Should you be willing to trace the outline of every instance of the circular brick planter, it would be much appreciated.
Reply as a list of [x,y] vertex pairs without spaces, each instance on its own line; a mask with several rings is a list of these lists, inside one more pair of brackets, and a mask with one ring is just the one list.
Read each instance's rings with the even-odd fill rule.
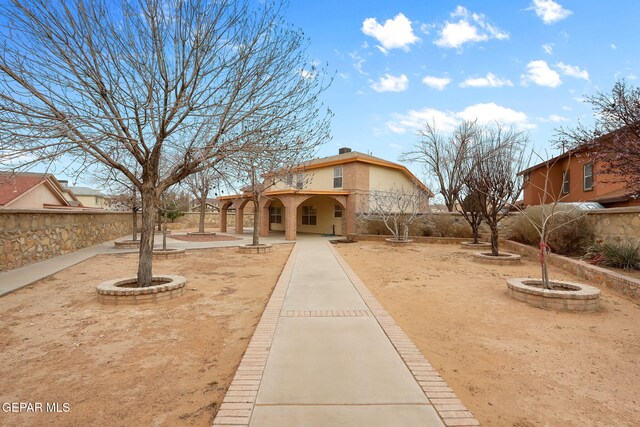
[[216,236],[216,232],[187,232],[186,235],[189,236],[207,236],[211,237],[212,236]]
[[470,242],[461,242],[461,248],[464,249],[477,250],[490,249],[491,247],[491,243],[485,242],[474,243]]
[[183,257],[185,254],[185,249],[168,249],[164,250],[160,249],[153,249],[153,259],[170,259]]
[[536,307],[552,309],[563,311],[596,311],[599,307],[600,290],[592,286],[579,283],[563,281],[549,281],[555,289],[546,289],[542,287],[540,279],[516,278],[507,281],[507,291],[509,296],[515,299]]
[[481,263],[489,264],[502,265],[507,265],[520,264],[521,260],[521,256],[517,254],[514,254],[503,252],[496,256],[491,255],[491,253],[477,252],[473,252],[472,257],[473,261]]
[[239,246],[239,252],[242,253],[266,253],[271,252],[272,248],[272,244],[260,244],[258,245],[247,245]]
[[115,248],[120,249],[138,249],[140,246],[140,240],[122,240],[120,241],[114,241]]
[[413,240],[409,239],[404,240],[400,240],[392,238],[386,238],[385,241],[386,242],[392,245],[404,245],[413,242]]
[[137,277],[132,277],[107,281],[97,285],[96,290],[99,302],[103,304],[118,305],[131,305],[160,302],[178,297],[184,293],[187,281],[186,277],[174,275],[164,275],[162,276],[154,276],[153,281],[159,283],[155,285],[143,288],[134,287],[137,282]]

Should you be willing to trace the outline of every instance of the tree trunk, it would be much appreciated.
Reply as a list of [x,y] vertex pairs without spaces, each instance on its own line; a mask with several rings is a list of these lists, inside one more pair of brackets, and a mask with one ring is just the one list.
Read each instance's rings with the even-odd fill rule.
[[254,199],[253,201],[254,205],[254,216],[253,235],[252,244],[256,246],[259,245],[259,240],[261,224],[261,219],[262,213],[258,202]]
[[162,250],[165,251],[167,250],[166,242],[167,236],[167,215],[166,211],[163,210],[163,214],[162,218],[163,224],[163,235]]
[[133,205],[132,210],[132,229],[133,227],[132,236],[132,240],[135,241],[137,240],[137,226],[138,228],[137,221],[137,212],[134,205]]
[[478,214],[471,213],[471,217],[472,221],[470,223],[472,230],[473,244],[478,244],[479,242],[479,228],[481,221]]
[[497,225],[490,224],[491,234],[491,248],[492,256],[497,256],[499,255],[498,246],[498,230]]
[[200,209],[199,226],[198,230],[201,234],[205,232],[205,224],[206,206],[207,194],[203,192],[200,202]]
[[140,245],[138,270],[137,279],[137,287],[147,287],[152,285],[152,260],[154,240],[154,235],[157,211],[157,201],[154,187],[144,187],[142,193],[142,219]]
[[135,186],[132,192],[132,201],[131,206],[133,214],[132,221],[132,240],[135,241],[137,240],[137,220],[136,199],[136,193]]

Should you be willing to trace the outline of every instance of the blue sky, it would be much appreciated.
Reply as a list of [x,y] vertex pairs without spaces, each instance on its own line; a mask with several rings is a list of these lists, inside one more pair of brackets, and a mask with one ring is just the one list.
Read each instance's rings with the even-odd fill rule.
[[640,11],[640,1],[624,0],[610,2],[586,0],[432,1],[292,1],[287,12],[288,20],[301,28],[310,39],[309,56],[336,73],[335,81],[324,95],[324,101],[335,113],[332,125],[333,139],[320,150],[320,156],[336,154],[338,147],[345,146],[394,161],[417,140],[416,132],[427,120],[446,133],[462,119],[497,120],[529,132],[533,148],[538,152],[554,154],[551,144],[555,127],[573,126],[580,120],[589,124],[592,120],[592,109],[582,101],[584,96],[610,90],[617,78],[626,78],[634,86],[640,84],[640,33],[637,22]]

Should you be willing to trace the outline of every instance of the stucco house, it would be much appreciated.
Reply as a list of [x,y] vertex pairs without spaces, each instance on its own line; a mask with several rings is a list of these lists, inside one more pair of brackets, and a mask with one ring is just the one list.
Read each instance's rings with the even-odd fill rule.
[[80,208],[83,206],[79,199],[71,192],[64,188],[60,183],[52,174],[40,173],[30,173],[24,172],[20,173],[0,172],[0,208],[11,209],[59,209]]
[[[424,207],[425,213],[428,208],[428,198],[433,197],[433,193],[408,170],[405,166],[343,147],[337,155],[312,160],[296,166],[285,176],[273,175],[267,179],[274,180],[273,176],[278,176],[276,183],[265,192],[265,197],[259,207],[262,211],[261,236],[268,236],[270,231],[284,231],[286,240],[295,240],[297,232],[321,234],[350,235],[356,233],[356,223],[358,211],[366,208],[366,199],[372,191],[387,191],[400,188],[421,190],[428,197]],[[221,232],[227,231],[227,211],[235,208],[236,216],[235,232],[241,234],[244,209],[250,201],[247,194],[218,197],[221,215]]]
[[[519,174],[524,176],[523,204],[527,206],[549,203],[558,198],[563,202],[597,202],[606,207],[617,207],[640,206],[640,199],[632,197],[632,192],[627,187],[623,176],[613,176],[605,173],[606,165],[602,162],[593,160],[592,152],[593,148],[577,148],[523,170]],[[548,183],[545,198],[545,182],[548,178]]]
[[93,189],[89,187],[77,186],[67,186],[65,181],[60,181],[64,188],[70,191],[81,202],[84,207],[91,208],[107,209],[110,205],[109,198],[99,190]]

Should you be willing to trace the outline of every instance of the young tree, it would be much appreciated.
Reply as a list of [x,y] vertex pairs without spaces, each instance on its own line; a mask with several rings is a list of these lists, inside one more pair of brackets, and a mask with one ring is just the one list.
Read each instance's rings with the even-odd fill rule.
[[640,197],[640,88],[631,86],[624,79],[615,83],[611,93],[600,92],[593,96],[586,98],[586,102],[592,105],[596,123],[591,127],[579,126],[573,129],[566,129],[560,128],[557,133],[557,144],[563,148],[574,148],[581,147],[592,148],[591,155],[594,160],[600,160],[604,168],[603,172],[618,181],[623,180],[632,196]]
[[474,192],[466,191],[464,186],[459,195],[459,201],[460,211],[463,217],[471,227],[472,232],[473,244],[479,244],[479,232],[483,217],[480,205],[480,196]]
[[447,137],[437,131],[436,126],[428,123],[419,133],[420,139],[411,151],[406,152],[401,156],[402,160],[420,164],[424,169],[426,175],[437,180],[437,187],[449,212],[454,212],[456,204],[459,200],[463,185],[462,173],[464,164],[469,155],[471,148],[476,141],[479,133],[479,127],[475,121],[464,121]]
[[413,188],[407,189],[402,187],[400,188],[392,188],[388,190],[372,190],[362,197],[362,206],[359,207],[358,219],[362,221],[381,220],[392,235],[395,242],[404,242],[408,241],[409,229],[410,225],[418,218],[424,214],[428,203],[429,195],[419,188]]
[[207,203],[210,193],[215,189],[220,187],[221,175],[217,168],[209,168],[193,174],[186,178],[185,183],[193,196],[200,202],[199,215],[199,220],[198,233],[205,233],[205,222]]
[[[299,29],[291,28],[283,19],[284,1],[278,0],[260,5],[249,0],[149,0],[110,2],[95,0],[64,1],[60,0],[15,0],[0,5],[1,47],[0,58],[0,154],[8,161],[31,156],[22,167],[63,158],[75,160],[70,166],[81,172],[95,162],[120,172],[138,189],[142,198],[142,228],[137,283],[142,288],[152,284],[152,256],[155,219],[160,196],[166,189],[194,173],[214,166],[230,155],[245,150],[251,133],[260,128],[295,127],[308,116],[300,113],[318,107],[318,96],[326,87],[323,79],[305,79],[307,41]],[[255,126],[244,128],[240,124],[253,119]],[[139,165],[138,169],[129,168],[130,163]]]
[[476,195],[479,209],[484,219],[491,231],[491,251],[493,256],[499,256],[498,231],[498,224],[507,215],[510,208],[514,206],[523,189],[523,179],[518,174],[525,164],[525,148],[528,142],[528,136],[521,132],[498,124],[484,127],[481,133],[479,142],[472,147],[470,159],[463,174],[469,193]]

